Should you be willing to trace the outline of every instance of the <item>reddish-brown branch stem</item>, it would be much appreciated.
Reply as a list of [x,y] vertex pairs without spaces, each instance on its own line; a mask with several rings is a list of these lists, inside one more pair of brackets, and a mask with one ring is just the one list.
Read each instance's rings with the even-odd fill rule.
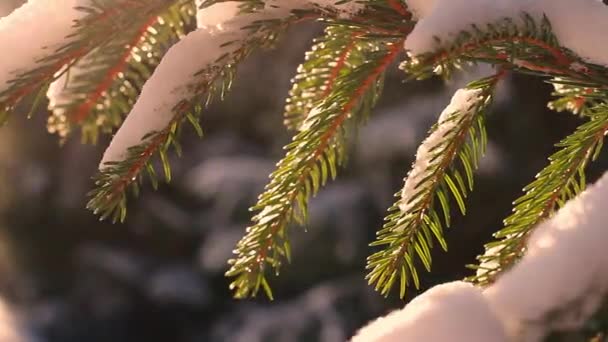
[[[189,104],[185,100],[174,108],[172,112],[176,113],[173,119],[166,128],[157,134],[142,153],[138,157],[138,158],[129,169],[125,175],[114,181],[112,187],[107,193],[106,199],[110,201],[114,199],[126,189],[129,185],[133,183],[138,175],[152,156],[166,140],[170,132],[172,125],[180,121],[185,117],[187,108]],[[197,94],[203,93],[209,90],[211,86],[222,74],[216,74],[198,87],[196,89]],[[235,53],[234,61],[241,60],[247,53],[247,49],[241,46]]]
[[[444,155],[448,157],[444,159],[431,177],[435,179],[433,181],[436,185],[439,181],[439,176],[445,172],[454,159],[457,152],[457,148],[462,145],[463,141],[467,138],[468,129],[474,122],[473,118],[468,122],[468,126],[462,129],[455,138],[456,143],[451,145]],[[394,272],[403,261],[403,257],[407,251],[409,244],[409,240],[406,239],[404,243],[402,243],[394,257],[390,267],[386,272],[390,273]],[[421,205],[424,209],[417,214],[415,218],[415,222],[412,226],[417,227],[421,225],[427,212],[433,198],[434,192],[429,191],[428,194],[421,203]],[[496,86],[498,82],[506,76],[507,72],[507,68],[500,68],[496,74],[492,78],[491,82],[492,90]],[[411,235],[415,236],[416,234]]]
[[148,161],[163,142],[166,138],[169,132],[164,132],[157,135],[149,144],[146,148],[139,156],[137,160],[129,169],[126,175],[122,177],[114,186],[113,189],[108,196],[108,200],[112,200],[116,195],[121,193],[130,185],[145,166]]
[[350,53],[355,46],[356,42],[356,37],[360,32],[355,32],[351,35],[349,44],[347,44],[336,60],[336,64],[331,70],[328,80],[326,84],[326,88],[322,94],[322,98],[324,98],[330,94],[341,71],[345,66]]
[[[29,82],[21,88],[15,90],[2,104],[2,106],[10,107],[15,105],[19,101],[30,93],[35,90],[49,80],[53,78],[56,73],[64,66],[86,55],[93,47],[92,45],[88,44],[74,50],[51,65],[48,71],[41,74]],[[109,9],[99,13],[97,15],[90,19],[90,24],[105,20],[111,17],[117,10],[113,8]],[[131,6],[128,2],[126,5]]]
[[401,15],[405,17],[411,17],[411,14],[405,6],[398,0],[387,0],[388,5],[397,12]]
[[273,239],[288,218],[293,206],[293,203],[296,199],[300,185],[305,182],[309,170],[318,162],[318,158],[322,155],[325,149],[341,126],[349,116],[361,97],[394,60],[400,51],[403,41],[399,41],[391,46],[387,55],[383,58],[375,69],[361,84],[355,91],[352,97],[343,107],[340,114],[334,121],[325,133],[320,138],[321,142],[307,163],[303,171],[298,178],[289,196],[288,202],[290,205],[285,208],[278,219],[272,226],[269,234],[261,245],[258,256],[256,258],[256,266],[258,270],[262,270],[266,261],[267,251],[271,248]]
[[[571,101],[575,110],[578,111],[584,106],[586,102],[586,98],[583,96],[577,96]],[[583,91],[584,94],[589,94],[593,93],[593,90],[589,88],[585,89]]]
[[151,140],[146,148],[138,157],[138,158],[129,169],[126,174],[120,177],[113,186],[111,191],[108,192],[107,198],[109,201],[114,199],[117,195],[122,193],[131,183],[133,183],[138,175],[153,155],[160,147],[167,138],[170,133],[170,128],[175,122],[179,122],[181,120],[186,109],[184,104],[180,104],[175,110],[178,114],[164,130],[160,132]]
[[[462,140],[466,139],[467,130],[463,129],[457,136],[455,140],[459,142],[452,145],[446,154],[449,158],[445,158],[437,170],[437,174],[443,173],[445,169],[449,166],[455,155],[457,146],[462,143]],[[408,239],[399,247],[398,251],[395,255],[390,267],[386,272],[392,274],[403,261],[404,256],[406,253],[412,239]],[[419,227],[422,223],[428,209],[423,209],[415,217],[415,222],[412,226]],[[430,205],[433,198],[433,192],[430,192],[421,203],[422,207],[426,208]],[[439,182],[436,179],[434,183]],[[415,232],[412,236],[416,236]]]
[[125,70],[128,65],[133,48],[140,42],[146,33],[149,27],[153,25],[157,20],[157,16],[153,16],[138,30],[136,35],[132,41],[125,47],[125,51],[116,64],[108,70],[106,75],[98,85],[75,110],[74,112],[67,115],[73,123],[81,123],[89,116],[91,111],[98,101],[103,95],[113,84],[116,78],[121,72]]
[[[561,186],[554,190],[552,195],[544,206],[536,221],[529,226],[535,226],[549,217],[555,205],[561,196],[562,192],[569,182],[564,182]],[[608,130],[608,125],[604,125],[600,132],[595,135],[595,139],[585,148],[585,153],[580,154],[581,158],[575,162],[580,165],[592,152],[593,148],[599,141],[603,140]],[[520,251],[524,250],[528,237],[532,231],[531,229],[523,234],[515,246],[515,250]],[[516,255],[511,255],[500,261],[500,267],[512,264],[516,258]],[[579,167],[570,167],[562,178],[571,178],[578,171]],[[493,283],[495,274],[488,276],[488,281]]]
[[29,94],[36,89],[41,86],[47,81],[53,77],[55,73],[59,70],[65,65],[69,64],[70,62],[79,58],[83,56],[88,50],[84,48],[76,50],[62,58],[53,64],[48,73],[44,73],[34,79],[26,85],[20,89],[16,89],[14,93],[9,96],[5,102],[4,100],[3,106],[7,106],[9,107],[13,106],[20,100],[24,97]]
[[[539,47],[550,53],[555,60],[556,65],[565,67],[569,67],[574,61],[566,54],[558,48],[550,45],[541,40],[529,37],[507,37],[503,38],[495,38],[477,41],[473,43],[466,44],[452,51],[446,50],[440,52],[430,59],[430,64],[436,64],[443,60],[450,58],[449,56],[465,54],[485,45],[490,46],[501,43],[510,42],[522,42]],[[549,73],[565,74],[564,70],[562,69],[541,65],[537,65],[531,62],[521,60],[523,61],[517,61],[516,65],[535,71]],[[500,53],[495,57],[507,61],[509,60],[509,55],[505,53]],[[478,57],[484,57],[484,54],[479,54]]]

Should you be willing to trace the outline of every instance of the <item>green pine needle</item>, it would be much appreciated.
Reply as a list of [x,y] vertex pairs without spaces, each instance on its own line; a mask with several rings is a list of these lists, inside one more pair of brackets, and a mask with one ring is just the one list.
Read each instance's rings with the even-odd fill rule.
[[[103,51],[104,47],[109,47],[117,39],[124,39],[135,22],[132,18],[137,18],[143,13],[151,13],[155,11],[161,6],[165,7],[169,4],[183,3],[190,0],[173,0],[168,2],[163,0],[97,0],[86,6],[76,8],[85,13],[82,19],[74,24],[74,33],[72,41],[68,42],[37,62],[36,66],[29,70],[21,71],[11,82],[11,86],[0,93],[0,109],[4,112],[11,112],[27,95],[38,92],[46,87],[56,79],[58,72],[63,69],[66,73],[65,66],[70,66],[76,64],[92,51],[98,50]],[[111,56],[112,51],[107,51],[106,57]],[[120,8],[119,12],[115,8]]]
[[[261,20],[245,28],[250,32],[243,41],[229,43],[236,44],[241,44],[233,53],[224,56],[196,74],[201,79],[199,84],[192,88],[198,91],[189,98],[185,99],[173,109],[174,115],[173,119],[166,128],[158,132],[152,132],[141,139],[142,143],[129,149],[124,160],[117,162],[107,163],[95,178],[96,188],[89,193],[90,198],[87,207],[99,215],[103,219],[110,218],[114,221],[124,221],[126,210],[126,193],[129,188],[134,188],[134,194],[138,194],[140,184],[143,180],[143,172],[146,171],[152,184],[156,187],[158,183],[157,174],[153,165],[153,157],[158,156],[167,182],[171,180],[171,169],[167,152],[172,148],[179,156],[181,149],[178,138],[182,123],[189,121],[200,136],[203,132],[197,121],[203,108],[210,104],[215,97],[223,98],[230,88],[235,76],[236,66],[257,48],[274,44],[288,26],[297,21],[308,13],[296,13],[279,20]],[[204,106],[200,106],[201,98],[205,99]]]
[[289,244],[286,231],[292,219],[301,224],[305,224],[309,198],[317,193],[329,178],[335,178],[339,166],[343,165],[346,158],[347,137],[350,133],[349,124],[354,123],[354,127],[368,116],[378,97],[385,70],[396,57],[400,49],[401,40],[387,38],[379,42],[357,41],[357,47],[365,56],[365,61],[356,67],[337,77],[333,89],[320,105],[313,109],[301,125],[300,131],[286,147],[288,153],[278,164],[277,169],[271,176],[271,180],[258,202],[252,209],[259,213],[253,217],[253,225],[247,228],[247,233],[237,245],[235,258],[229,261],[230,267],[226,275],[234,279],[230,285],[238,299],[256,295],[259,289],[259,284],[267,284],[266,273],[271,268],[277,275],[284,259],[290,259]]
[[[170,151],[181,155],[180,132],[187,121],[201,137],[200,113],[216,98],[223,99],[231,86],[238,64],[259,47],[272,47],[289,25],[314,19],[327,25],[324,36],[316,40],[294,78],[284,114],[285,125],[296,133],[265,190],[252,210],[256,212],[246,234],[238,244],[227,275],[232,278],[231,287],[238,298],[254,296],[261,290],[272,300],[272,292],[267,276],[270,270],[278,275],[282,264],[292,258],[288,230],[291,223],[306,224],[309,200],[331,179],[346,162],[348,145],[375,105],[382,90],[386,69],[396,58],[415,23],[404,1],[367,0],[363,10],[350,18],[343,17],[330,7],[314,5],[293,11],[284,18],[256,21],[241,29],[248,31],[245,39],[225,44],[239,44],[237,49],[196,74],[200,79],[195,92],[172,110],[173,118],[166,127],[143,137],[140,144],[129,149],[124,160],[106,164],[95,179],[96,187],[90,194],[89,208],[104,218],[122,222],[127,216],[128,191],[138,196],[145,177],[157,189],[162,177],[167,183],[172,179]],[[367,281],[385,296],[398,286],[401,298],[405,296],[408,286],[420,287],[419,266],[429,271],[432,266],[432,250],[437,242],[446,251],[445,228],[450,226],[453,203],[464,216],[467,196],[473,189],[474,174],[487,142],[484,119],[498,80],[506,70],[547,77],[556,88],[550,107],[558,111],[569,110],[589,120],[556,146],[561,149],[549,158],[550,163],[525,190],[526,194],[514,202],[514,213],[505,220],[505,228],[496,234],[497,241],[488,244],[486,255],[479,257],[478,275],[470,279],[479,284],[488,284],[517,261],[525,251],[525,243],[533,228],[585,188],[585,166],[599,155],[608,127],[608,74],[605,67],[587,62],[559,44],[546,17],[539,21],[525,13],[521,18],[508,18],[483,26],[472,25],[449,42],[437,40],[437,50],[407,59],[402,66],[411,78],[420,79],[440,75],[447,78],[465,65],[482,62],[497,66],[501,73],[470,84],[468,88],[478,91],[479,96],[463,111],[447,114],[432,130],[432,146],[424,146],[429,157],[420,173],[409,174],[417,183],[401,192],[372,246],[380,248],[367,259]],[[16,75],[9,89],[0,93],[0,126],[4,123],[13,109],[27,96],[36,96],[34,110],[48,85],[56,79],[60,70],[73,77],[69,91],[75,100],[58,109],[58,117],[50,118],[49,129],[64,135],[78,127],[87,141],[96,141],[99,135],[114,130],[130,110],[142,88],[168,47],[193,27],[195,8],[194,0],[95,0],[90,6],[78,8],[86,13],[76,25],[74,39],[38,62],[35,67]],[[260,11],[268,4],[263,0],[238,0],[242,14]],[[228,0],[205,0],[200,7],[205,7]]]
[[556,145],[561,149],[549,158],[549,165],[538,174],[535,180],[524,188],[525,194],[514,202],[513,214],[504,220],[505,227],[494,235],[497,240],[486,245],[486,254],[478,256],[481,266],[471,266],[479,270],[477,275],[469,279],[473,282],[484,285],[492,283],[498,274],[511,267],[524,254],[526,241],[529,235],[538,224],[550,216],[567,201],[573,198],[585,189],[585,169],[588,163],[596,159],[602,147],[605,134],[608,130],[608,104],[603,103],[589,109],[587,116],[589,121],[583,124],[572,134]]
[[[371,246],[382,248],[367,259],[368,281],[380,293],[387,296],[396,283],[399,282],[399,294],[402,299],[405,295],[407,287],[412,284],[417,288],[421,286],[416,263],[421,263],[428,272],[431,268],[431,249],[436,240],[445,251],[448,247],[444,237],[443,229],[450,226],[450,213],[449,198],[453,197],[463,215],[466,211],[465,199],[473,184],[473,172],[477,167],[480,157],[484,154],[486,144],[484,118],[486,110],[491,102],[494,89],[500,76],[492,76],[469,85],[470,90],[475,89],[480,92],[464,112],[446,113],[450,115],[431,130],[431,140],[445,129],[441,140],[428,142],[436,144],[428,147],[429,158],[428,162],[421,161],[426,168],[416,176],[409,173],[408,177],[421,177],[414,186],[413,192],[404,197],[407,188],[396,194],[399,199],[389,210],[385,225],[377,234],[377,239]],[[419,155],[419,159],[428,157]]]
[[[115,25],[115,21],[128,23],[121,33],[95,49],[65,71],[68,79],[62,90],[68,98],[73,99],[68,103],[62,103],[54,109],[54,115],[49,117],[48,130],[54,133],[58,133],[63,140],[77,127],[81,129],[83,142],[96,143],[100,133],[110,133],[121,124],[124,117],[130,110],[141,92],[143,85],[151,75],[167,49],[193,27],[194,15],[194,4],[191,0],[158,1],[138,0],[142,2],[138,7],[137,15],[132,9],[123,11],[111,21],[101,21],[108,31],[113,28],[105,26]],[[76,68],[75,76],[69,73]]]
[[287,129],[298,130],[311,110],[320,104],[327,95],[331,92],[337,78],[362,63],[361,58],[354,58],[361,52],[356,48],[355,41],[358,32],[353,28],[342,26],[331,26],[326,29],[324,35],[320,38],[315,40],[315,44],[306,55],[306,61],[298,67],[298,74],[292,79],[293,86],[286,101],[284,120]]

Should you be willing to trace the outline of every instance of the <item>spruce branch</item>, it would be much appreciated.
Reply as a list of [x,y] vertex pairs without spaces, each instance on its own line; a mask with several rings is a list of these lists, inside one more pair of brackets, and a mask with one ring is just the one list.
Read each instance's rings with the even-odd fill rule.
[[[125,220],[127,212],[127,189],[131,187],[136,197],[139,193],[145,172],[156,189],[159,182],[157,174],[152,158],[157,154],[160,159],[166,182],[171,182],[171,168],[169,164],[167,154],[172,147],[181,156],[181,147],[178,141],[179,133],[183,122],[188,121],[201,137],[203,133],[198,120],[202,108],[194,102],[184,101],[173,110],[176,114],[168,126],[161,131],[152,133],[142,138],[143,143],[129,148],[126,158],[119,162],[108,162],[104,168],[94,177],[96,188],[87,195],[91,198],[86,206],[95,213],[100,215],[101,221],[109,217],[114,222]],[[208,84],[209,97],[218,92],[224,92],[228,88],[234,73],[230,65],[219,72],[217,77]]]
[[267,269],[272,269],[277,275],[284,258],[290,260],[290,246],[287,236],[287,227],[293,219],[302,225],[306,220],[308,201],[328,179],[336,176],[338,167],[344,163],[348,129],[347,124],[359,122],[367,117],[376,100],[383,81],[383,74],[396,58],[401,48],[402,39],[389,37],[382,41],[376,40],[372,41],[364,40],[357,43],[357,47],[365,52],[365,62],[337,78],[331,94],[307,116],[300,131],[286,148],[288,153],[278,164],[277,170],[271,175],[271,180],[258,202],[252,209],[259,213],[253,217],[253,225],[248,228],[245,236],[237,245],[235,258],[229,261],[230,267],[226,275],[234,279],[230,286],[234,291],[237,298],[256,296],[261,286],[268,297],[272,298],[272,293],[266,277]]
[[[546,17],[539,22],[525,13],[520,20],[507,18],[483,28],[473,25],[471,30],[463,32],[447,45],[439,41],[439,48],[435,51],[411,58],[401,65],[413,78],[422,79],[438,73],[447,78],[464,64],[484,62],[509,68],[515,71],[543,77],[552,77],[551,83],[558,85],[557,95],[562,97],[549,104],[552,108],[573,110],[591,118],[590,126],[583,126],[571,139],[567,139],[558,145],[564,149],[551,157],[552,166],[540,173],[537,180],[525,189],[528,193],[516,202],[515,213],[505,220],[506,227],[495,236],[502,241],[486,245],[486,255],[479,258],[482,265],[473,267],[478,269],[478,275],[470,279],[475,282],[485,284],[492,282],[498,273],[516,261],[523,252],[526,238],[534,226],[553,212],[556,207],[579,192],[584,186],[584,168],[590,157],[599,149],[605,131],[601,124],[608,81],[608,76],[604,67],[586,62],[559,44]],[[585,136],[583,132],[593,132],[594,127],[596,135]],[[539,200],[543,205],[535,207]]]
[[105,45],[95,49],[65,71],[61,77],[51,85],[50,97],[53,114],[49,117],[48,128],[50,132],[59,134],[64,139],[76,126],[81,128],[83,142],[96,142],[100,133],[110,133],[121,124],[123,118],[131,108],[141,91],[142,86],[153,72],[167,48],[191,29],[195,11],[194,3],[189,0],[181,0],[161,3],[152,8],[149,12],[134,16],[130,25],[126,29]]
[[[146,170],[154,186],[158,182],[155,169],[152,165],[152,157],[156,155],[160,157],[166,180],[170,179],[170,167],[167,156],[168,147],[173,146],[180,151],[177,135],[181,123],[186,120],[194,125],[197,132],[203,132],[198,123],[198,115],[203,107],[198,105],[200,97],[206,97],[205,106],[218,94],[222,97],[229,87],[237,65],[253,51],[258,48],[272,46],[290,25],[308,20],[314,20],[326,16],[324,20],[331,25],[342,25],[350,22],[346,19],[339,19],[325,10],[314,7],[310,9],[293,9],[283,17],[264,19],[264,15],[240,29],[247,33],[244,40],[226,42],[223,46],[238,46],[234,51],[223,56],[207,68],[197,73],[201,81],[189,87],[193,89],[193,96],[185,99],[173,108],[174,118],[164,128],[146,135],[139,144],[130,148],[122,160],[107,163],[95,178],[96,188],[89,195],[91,199],[88,204],[88,208],[101,215],[102,219],[110,217],[114,220],[124,220],[126,213],[126,190],[131,186],[137,195],[140,183],[143,179],[141,172]],[[382,36],[372,29],[373,37],[368,33],[360,38],[370,44],[377,40],[402,40],[401,36],[394,35]],[[395,15],[395,11],[386,6],[379,6],[371,12],[375,15],[380,11],[388,11],[389,15]],[[357,27],[366,26],[359,22]],[[397,25],[403,25],[401,18]],[[244,14],[257,16],[257,13]],[[369,26],[375,21],[371,20]]]
[[331,26],[326,29],[322,38],[315,40],[315,44],[306,55],[306,61],[298,67],[298,73],[292,80],[293,86],[286,101],[284,120],[287,129],[298,130],[312,109],[321,103],[331,92],[340,74],[347,72],[361,64],[361,58],[356,58],[359,53],[355,48],[357,36],[362,33],[343,26]]
[[512,266],[524,253],[526,240],[535,227],[541,222],[549,217],[567,201],[580,193],[585,187],[585,169],[589,162],[597,158],[602,147],[604,138],[608,130],[608,106],[605,102],[590,108],[586,115],[589,121],[579,126],[575,132],[556,145],[561,149],[549,158],[549,165],[538,174],[535,180],[524,188],[525,194],[514,202],[513,214],[504,220],[505,227],[493,235],[498,240],[486,245],[486,253],[478,257],[481,265],[472,267],[478,270],[477,275],[469,279],[474,282],[483,285],[491,284],[500,273]]
[[[162,0],[97,0],[86,6],[76,8],[84,13],[83,17],[74,23],[74,34],[67,38],[67,42],[45,57],[38,60],[35,66],[28,70],[21,70],[9,83],[9,87],[0,91],[0,111],[4,113],[0,117],[4,118],[0,125],[8,118],[8,114],[27,95],[39,93],[61,74],[61,70],[66,70],[92,51],[97,49],[101,49],[110,43],[123,32],[131,27],[132,18],[155,11],[161,5],[166,6],[167,2]],[[172,0],[176,2],[185,0]]]
[[438,73],[447,77],[464,65],[472,63],[484,62],[495,65],[502,65],[519,72],[545,77],[547,76],[569,78],[594,85],[594,87],[607,89],[608,77],[604,67],[587,62],[560,45],[552,30],[549,20],[545,17],[538,23],[536,19],[524,13],[520,19],[505,18],[495,23],[491,23],[483,27],[472,25],[470,30],[463,31],[452,41],[446,43],[437,38],[438,47],[435,51],[416,56],[404,62],[403,66],[413,78],[418,79],[426,78]]
[[[366,13],[359,18],[342,19],[338,18],[328,18],[324,19],[330,26],[326,28],[323,36],[315,40],[311,50],[306,53],[305,62],[298,67],[298,72],[292,80],[293,85],[286,102],[284,117],[284,125],[291,130],[298,130],[308,114],[314,108],[326,97],[331,93],[338,77],[357,67],[363,63],[361,52],[356,47],[356,41],[364,37],[370,39],[375,35],[382,37],[393,34],[397,38],[410,32],[412,25],[412,16],[403,4],[396,0],[370,2]],[[377,22],[378,18],[384,18],[382,23]]]
[[184,99],[172,109],[173,117],[165,128],[155,132],[151,132],[142,138],[139,144],[128,148],[126,156],[119,161],[111,161],[104,164],[95,179],[96,188],[89,193],[90,198],[87,207],[101,216],[101,220],[110,217],[115,221],[122,221],[126,218],[127,204],[127,190],[131,187],[136,196],[146,172],[155,188],[158,183],[158,177],[152,160],[154,156],[158,156],[167,182],[171,180],[171,169],[168,159],[167,153],[170,148],[174,148],[179,156],[181,149],[178,138],[182,122],[189,122],[201,136],[203,131],[199,123],[199,117],[203,109],[211,103],[216,96],[222,98],[231,87],[238,64],[256,49],[274,44],[288,26],[308,15],[308,11],[299,11],[281,19],[273,19],[254,21],[241,29],[247,32],[243,40],[223,42],[224,47],[234,47],[230,52],[223,55],[204,69],[195,73],[196,83],[189,85],[192,95]]
[[589,110],[604,101],[608,96],[608,88],[602,89],[596,84],[586,82],[569,78],[554,78],[548,81],[554,86],[555,90],[552,95],[558,98],[548,103],[549,108],[559,112],[564,111],[569,111],[584,117],[589,114]]
[[370,245],[383,248],[370,256],[367,261],[368,281],[378,291],[386,297],[395,283],[399,283],[400,297],[404,297],[408,286],[413,283],[417,289],[420,285],[415,256],[429,272],[431,267],[431,250],[434,238],[447,251],[447,244],[444,238],[443,229],[450,226],[450,215],[449,196],[453,197],[462,213],[465,214],[465,199],[468,193],[473,187],[473,173],[485,151],[486,141],[484,119],[486,110],[491,102],[496,84],[503,74],[502,70],[496,75],[472,83],[464,90],[459,90],[441,116],[436,126],[432,128],[429,136],[420,146],[412,169],[406,178],[403,190],[395,196],[400,198],[389,210],[385,225],[377,234],[377,240]]

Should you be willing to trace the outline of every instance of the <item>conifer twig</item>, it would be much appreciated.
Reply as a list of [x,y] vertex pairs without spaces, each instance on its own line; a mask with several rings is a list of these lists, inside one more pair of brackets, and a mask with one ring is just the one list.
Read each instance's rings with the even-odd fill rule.
[[[486,141],[484,122],[485,112],[491,101],[495,87],[504,74],[504,69],[495,75],[470,84],[466,89],[458,91],[440,117],[436,126],[431,129],[431,133],[418,150],[415,162],[405,181],[404,189],[396,195],[399,199],[391,209],[384,226],[377,234],[377,240],[371,246],[380,246],[384,248],[368,257],[367,268],[369,272],[367,276],[369,283],[375,285],[375,289],[387,296],[396,281],[400,283],[400,298],[405,296],[407,286],[412,281],[417,289],[420,283],[416,268],[415,254],[429,272],[431,265],[431,250],[435,238],[444,250],[448,248],[443,235],[443,225],[449,227],[451,215],[448,198],[451,193],[463,215],[465,211],[464,199],[473,186],[473,172],[485,150]],[[438,212],[440,207],[443,212],[443,223]]]
[[478,270],[477,275],[469,279],[474,282],[483,285],[491,284],[499,274],[508,269],[524,254],[527,238],[536,226],[552,215],[559,207],[585,189],[585,169],[589,162],[597,158],[602,147],[604,138],[608,130],[608,106],[604,103],[591,108],[588,115],[589,121],[582,125],[572,134],[556,145],[560,150],[549,157],[549,165],[538,174],[533,182],[524,188],[525,194],[514,202],[514,213],[504,220],[505,227],[494,235],[498,240],[486,245],[486,253],[478,257],[481,265],[472,267]]
[[287,237],[287,227],[292,218],[303,224],[307,210],[307,203],[310,196],[314,195],[330,176],[335,177],[337,165],[341,165],[344,158],[344,138],[345,122],[361,115],[360,109],[367,110],[366,98],[375,98],[375,88],[385,70],[395,59],[399,53],[402,40],[387,40],[384,47],[376,51],[370,51],[367,61],[352,71],[350,77],[340,77],[334,90],[307,118],[300,133],[296,135],[288,148],[287,156],[279,162],[265,193],[261,195],[257,205],[253,209],[261,211],[253,218],[254,224],[247,229],[247,235],[237,244],[236,258],[229,261],[231,266],[226,275],[234,278],[231,286],[237,298],[242,298],[257,294],[261,286],[269,297],[273,298],[266,276],[267,266],[278,272],[283,258],[290,259],[290,249]]

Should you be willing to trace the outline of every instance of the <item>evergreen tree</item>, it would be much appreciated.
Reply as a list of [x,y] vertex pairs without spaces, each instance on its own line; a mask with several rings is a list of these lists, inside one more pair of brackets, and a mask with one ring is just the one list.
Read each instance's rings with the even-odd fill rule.
[[[466,341],[603,338],[608,281],[602,273],[608,266],[592,243],[579,236],[594,237],[596,245],[606,236],[597,232],[603,217],[598,204],[606,194],[604,180],[585,193],[585,167],[599,156],[608,127],[608,48],[601,45],[608,28],[608,8],[598,0],[585,0],[574,6],[566,0],[505,1],[343,0],[201,0],[31,0],[0,22],[0,40],[11,53],[0,57],[0,123],[5,122],[24,99],[33,100],[35,108],[45,94],[49,97],[48,130],[66,139],[78,131],[83,141],[96,143],[100,134],[116,133],[102,160],[88,206],[103,219],[125,221],[129,191],[136,196],[146,177],[155,188],[161,178],[171,181],[170,151],[181,154],[179,137],[185,123],[204,136],[199,120],[210,102],[227,97],[240,63],[258,48],[273,47],[288,27],[310,20],[325,24],[323,35],[317,38],[295,76],[285,107],[284,123],[294,134],[258,202],[251,208],[255,213],[229,264],[228,274],[236,298],[255,296],[261,291],[273,298],[268,274],[277,273],[291,257],[288,231],[292,224],[306,225],[308,201],[347,163],[349,143],[370,115],[381,94],[387,68],[397,62],[410,81],[439,76],[447,79],[464,67],[478,62],[493,65],[495,72],[458,90],[418,150],[415,162],[373,245],[376,251],[367,259],[368,281],[380,294],[389,295],[394,288],[402,298],[410,286],[419,287],[419,268],[431,271],[431,249],[436,245],[448,250],[443,230],[450,226],[454,205],[464,216],[467,196],[473,190],[474,174],[486,148],[485,118],[501,81],[507,73],[526,73],[542,77],[555,87],[555,100],[548,105],[558,111],[570,111],[586,120],[579,128],[556,145],[558,150],[514,203],[513,211],[475,266],[476,274],[468,279],[477,288],[459,283],[433,289],[403,311],[405,326],[399,314],[392,315],[393,324],[410,329],[395,338],[366,328],[356,339],[371,341],[417,336],[435,328],[432,324],[406,325],[426,319],[446,328],[427,340],[455,339],[453,326],[465,324],[450,305],[477,307],[496,329],[460,333]],[[519,273],[536,280],[544,267],[560,270],[536,281],[548,286],[532,286],[520,299],[540,294],[533,290],[553,293],[549,281],[576,279],[573,290],[556,301],[544,302],[527,311],[511,303],[505,304],[504,296],[517,304]],[[419,306],[431,300],[444,300],[431,319]],[[570,267],[588,265],[592,273]],[[572,235],[555,233],[567,227]],[[36,37],[25,46],[23,38]]]

